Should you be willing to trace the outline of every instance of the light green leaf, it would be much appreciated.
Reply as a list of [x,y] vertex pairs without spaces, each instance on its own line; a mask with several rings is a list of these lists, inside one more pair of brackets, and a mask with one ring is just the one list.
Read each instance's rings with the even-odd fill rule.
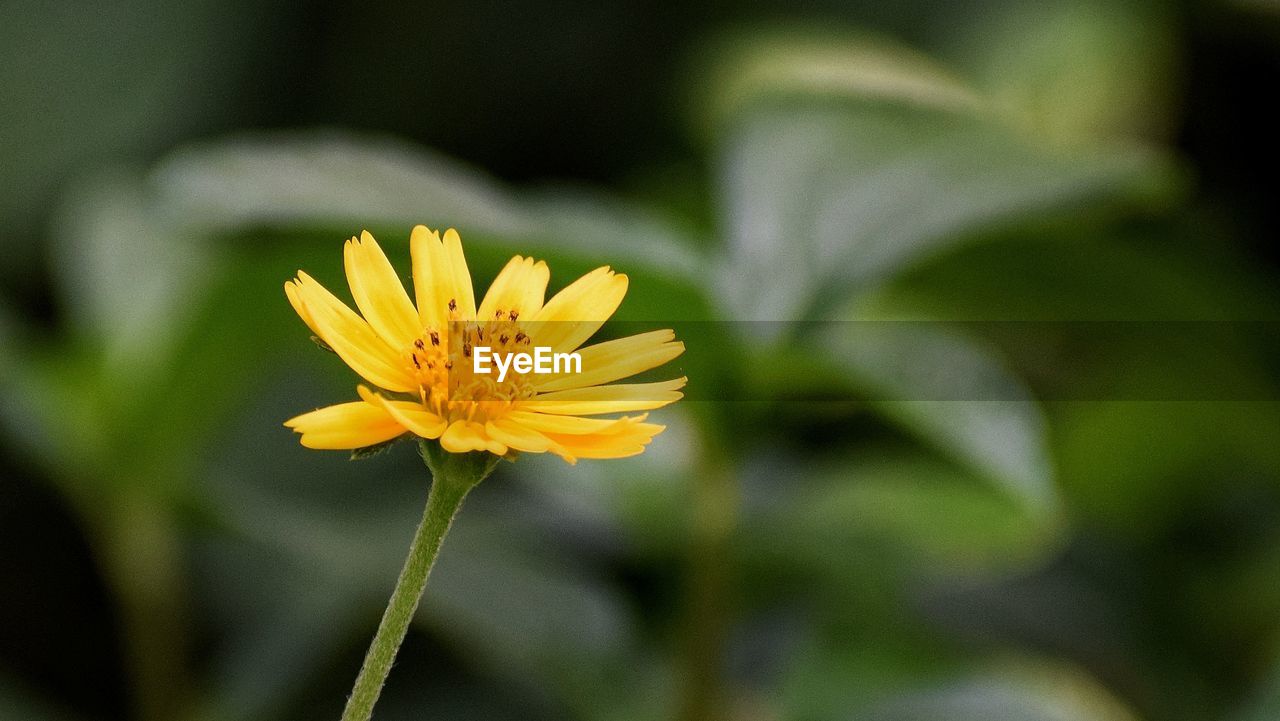
[[248,135],[190,146],[172,154],[153,171],[149,181],[164,207],[213,233],[254,226],[363,228],[373,226],[407,228],[422,223],[434,228],[452,226],[500,236],[528,233],[532,218],[489,178],[469,167],[403,141],[342,133],[285,132]]
[[906,266],[987,229],[1041,213],[1110,201],[1149,192],[1159,167],[1159,157],[1139,149],[1117,149],[1104,153],[1052,153],[1035,147],[991,118],[898,105],[855,102],[818,104],[796,101],[785,106],[758,106],[741,118],[721,157],[722,213],[730,244],[721,287],[738,314],[745,318],[783,320],[822,315],[822,305],[887,279]]
[[1033,510],[1052,512],[1058,502],[1049,456],[1044,418],[1026,387],[991,352],[969,338],[931,323],[861,320],[831,325],[822,345],[833,365],[847,374],[845,380],[868,398],[868,402],[885,416],[984,477],[990,479]]
[[1111,2],[1102,0],[1053,0],[1036,3],[995,4],[980,23],[958,23],[943,41],[955,47],[948,53],[966,68],[976,84],[1020,126],[1055,143],[1086,143],[1128,138],[1165,139],[1173,130],[1179,114],[1171,108],[1176,90],[1178,40],[1170,3]]
[[1047,666],[1038,672],[991,673],[922,691],[917,691],[880,703],[857,718],[870,721],[1137,721],[1137,716],[1096,681],[1081,672],[1055,666]]
[[109,171],[83,181],[68,193],[55,216],[53,238],[54,278],[62,294],[72,328],[102,350],[105,366],[141,374],[155,370],[214,280],[223,269],[208,237],[194,231],[180,218],[145,192],[137,175],[123,171]]
[[661,219],[603,196],[567,190],[520,193],[501,185],[475,169],[425,149],[391,139],[350,134],[301,132],[264,134],[194,146],[175,154],[157,168],[150,180],[166,208],[214,234],[255,226],[333,228],[349,234],[361,228],[387,228],[406,235],[410,226],[457,227],[468,244],[488,244],[535,254],[551,251],[578,255],[595,262],[635,263],[692,278],[699,262],[688,239]]
[[697,85],[704,90],[697,118],[708,136],[753,104],[771,100],[784,101],[789,98],[879,99],[930,108],[959,110],[980,108],[985,100],[959,77],[921,53],[881,37],[807,27],[741,32],[720,37],[713,45]]
[[832,583],[860,588],[878,575],[871,567],[883,564],[887,572],[903,578],[923,572],[948,576],[1007,572],[1037,563],[1058,546],[1063,529],[977,477],[945,463],[888,452],[864,451],[858,460],[831,461],[794,479],[779,497],[750,514],[755,519],[745,524],[743,543],[754,549],[756,537],[766,546],[757,552],[793,567],[808,568]]
[[762,51],[729,53],[736,59],[712,77],[741,72],[742,81],[708,88],[708,105],[734,109],[718,126],[724,139],[719,149],[719,211],[727,238],[727,255],[720,279],[727,304],[738,318],[781,320],[818,316],[834,294],[845,295],[876,284],[915,261],[984,230],[1042,213],[1163,197],[1172,189],[1167,159],[1138,145],[1062,148],[1020,133],[1001,109],[916,54],[867,38],[819,39],[793,34],[759,40]]

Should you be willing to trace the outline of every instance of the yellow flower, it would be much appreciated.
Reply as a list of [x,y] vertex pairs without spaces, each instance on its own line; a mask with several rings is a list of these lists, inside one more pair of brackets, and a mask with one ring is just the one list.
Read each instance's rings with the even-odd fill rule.
[[[506,264],[477,308],[460,238],[452,228],[441,235],[417,225],[410,239],[416,308],[387,258],[369,232],[348,241],[344,249],[346,276],[361,317],[302,270],[284,288],[294,308],[313,333],[376,389],[358,386],[360,400],[327,407],[292,418],[284,424],[300,434],[303,446],[319,449],[355,449],[375,445],[409,433],[438,442],[448,452],[488,451],[501,456],[513,452],[553,452],[571,463],[580,458],[618,458],[637,454],[665,427],[645,422],[645,415],[604,419],[583,416],[651,410],[681,399],[685,378],[653,383],[611,384],[671,361],[685,350],[669,329],[649,332],[580,348],[618,308],[627,290],[627,277],[603,266],[585,275],[543,303],[550,272],[546,263],[517,255]],[[500,355],[538,346],[581,356],[581,372],[521,373],[513,369],[503,378],[474,372],[471,355],[476,346],[487,346]]]

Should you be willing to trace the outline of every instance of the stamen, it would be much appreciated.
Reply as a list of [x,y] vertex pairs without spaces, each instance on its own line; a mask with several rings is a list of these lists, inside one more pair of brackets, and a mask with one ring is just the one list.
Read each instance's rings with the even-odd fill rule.
[[[516,321],[520,313],[514,310],[497,311],[493,320],[483,321],[451,320],[445,329],[423,328],[422,336],[414,341],[410,351],[411,372],[417,373],[418,393],[424,406],[447,420],[469,419],[481,422],[505,412],[511,405],[536,395],[530,381],[521,374],[513,374],[500,383],[494,377],[472,374],[472,361],[477,346],[489,344],[509,351],[531,344],[532,338]],[[456,311],[456,299],[451,299],[451,312]]]

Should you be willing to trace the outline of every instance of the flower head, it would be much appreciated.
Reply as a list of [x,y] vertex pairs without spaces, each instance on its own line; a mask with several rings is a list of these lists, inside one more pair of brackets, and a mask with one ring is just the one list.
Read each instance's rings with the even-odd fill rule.
[[[550,273],[546,263],[517,255],[501,270],[478,307],[458,234],[452,228],[442,235],[417,225],[410,238],[416,304],[409,297],[387,257],[367,231],[347,242],[344,249],[346,275],[359,315],[302,270],[284,288],[295,310],[316,336],[371,385],[356,388],[360,399],[303,414],[284,423],[300,434],[303,446],[320,449],[360,449],[410,434],[438,441],[448,452],[552,452],[573,463],[579,458],[614,458],[638,454],[665,427],[645,422],[646,415],[599,418],[589,416],[651,410],[680,399],[685,377],[652,383],[613,383],[667,363],[685,350],[671,330],[660,330],[581,347],[619,307],[627,288],[627,277],[603,266],[585,275],[543,303]],[[503,375],[477,372],[472,353],[481,345],[497,357],[542,347],[554,353],[577,353],[579,367],[546,373],[521,372],[514,368]]]

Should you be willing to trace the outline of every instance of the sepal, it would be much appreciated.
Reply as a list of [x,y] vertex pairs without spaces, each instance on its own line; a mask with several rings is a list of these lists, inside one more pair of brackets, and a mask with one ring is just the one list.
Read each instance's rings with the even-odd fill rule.
[[369,446],[353,449],[351,453],[350,460],[355,461],[364,460],[381,454],[385,452],[392,446],[404,438],[406,436],[400,436],[387,441]]

